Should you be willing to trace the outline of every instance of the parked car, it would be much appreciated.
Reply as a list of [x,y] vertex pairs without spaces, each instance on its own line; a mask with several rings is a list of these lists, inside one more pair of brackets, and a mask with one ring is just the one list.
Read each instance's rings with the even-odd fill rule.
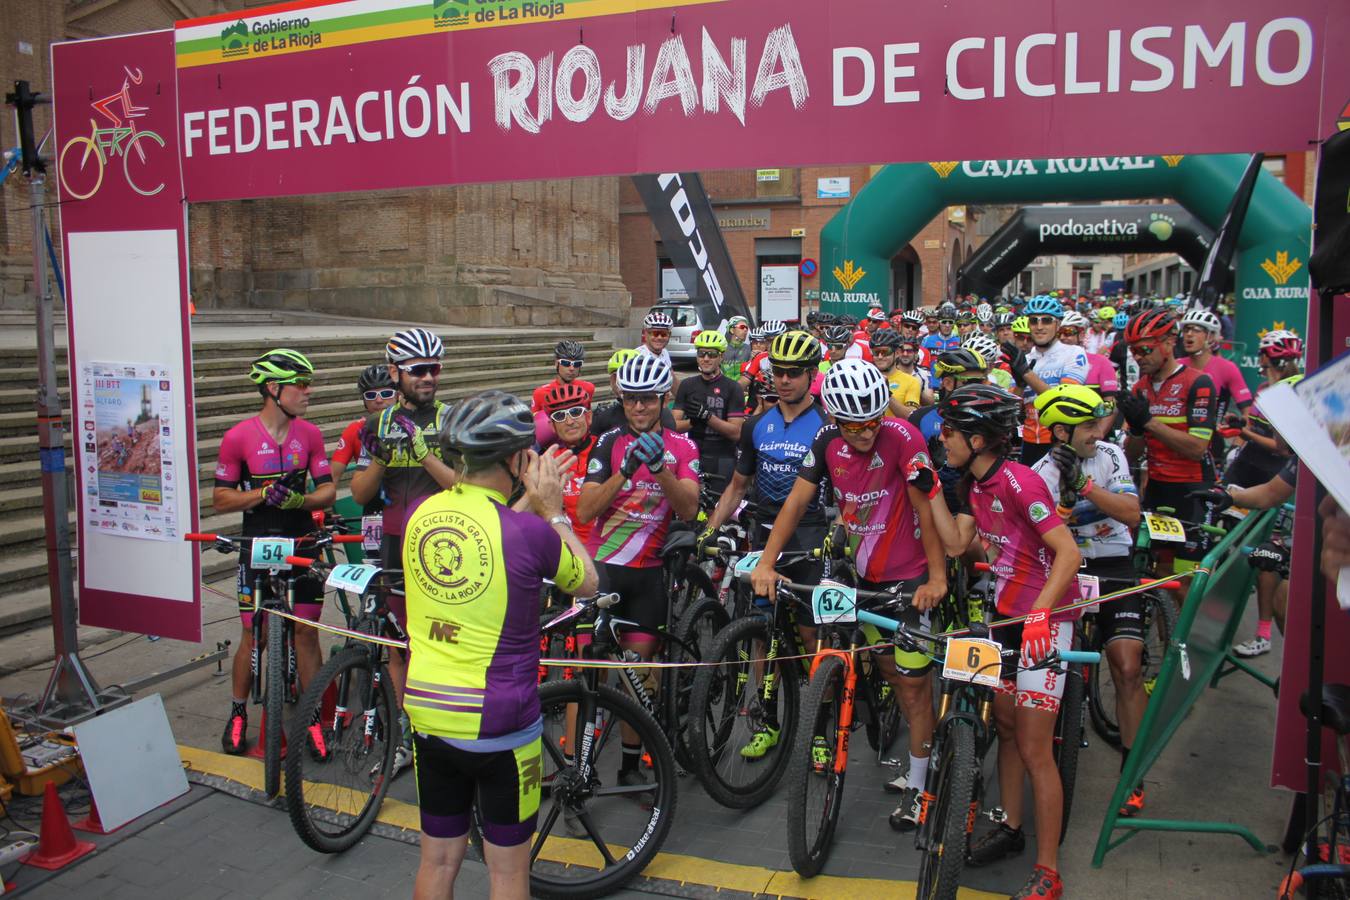
[[704,328],[700,321],[696,308],[690,304],[665,302],[652,306],[652,312],[662,312],[671,317],[673,325],[670,341],[667,348],[673,361],[692,362],[697,359],[693,341]]

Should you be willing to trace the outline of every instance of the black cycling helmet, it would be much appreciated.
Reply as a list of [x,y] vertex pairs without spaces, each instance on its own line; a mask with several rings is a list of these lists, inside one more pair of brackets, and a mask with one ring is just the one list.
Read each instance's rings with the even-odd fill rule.
[[555,345],[554,352],[554,356],[556,360],[584,361],[585,353],[584,348],[581,343],[575,340],[565,339],[560,341]]
[[808,327],[813,327],[818,324],[821,314],[815,311],[809,311],[806,316],[805,320]]
[[902,341],[900,334],[895,330],[887,328],[888,329],[878,329],[871,335],[870,344],[872,349],[883,348],[897,349],[900,345]]
[[983,435],[992,447],[1007,443],[1013,437],[1023,418],[1022,399],[999,386],[981,382],[963,385],[954,390],[938,404],[943,423],[958,432],[967,435]]
[[464,470],[470,472],[480,470],[502,461],[519,451],[531,447],[535,438],[535,424],[529,406],[513,395],[499,390],[489,390],[465,398],[452,408],[442,432],[442,450],[463,462]]
[[363,370],[358,379],[358,391],[362,393],[372,390],[394,387],[386,365],[374,364]]
[[823,334],[823,340],[828,345],[844,345],[852,343],[854,329],[847,325],[839,324],[827,326]]

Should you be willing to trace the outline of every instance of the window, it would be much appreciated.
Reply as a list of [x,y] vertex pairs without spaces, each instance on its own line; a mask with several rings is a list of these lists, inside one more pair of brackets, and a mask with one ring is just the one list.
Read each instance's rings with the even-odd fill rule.
[[663,312],[670,316],[675,327],[699,327],[699,322],[695,309],[690,306],[653,306],[653,312]]

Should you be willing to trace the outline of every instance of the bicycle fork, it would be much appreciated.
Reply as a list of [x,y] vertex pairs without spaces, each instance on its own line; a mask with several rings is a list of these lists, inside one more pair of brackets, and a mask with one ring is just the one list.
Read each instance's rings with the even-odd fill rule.
[[844,687],[835,742],[835,750],[833,766],[835,773],[841,775],[846,771],[850,736],[853,721],[857,674],[852,653],[834,649],[821,649],[815,658],[812,675],[819,662],[828,656],[838,656],[845,665]]

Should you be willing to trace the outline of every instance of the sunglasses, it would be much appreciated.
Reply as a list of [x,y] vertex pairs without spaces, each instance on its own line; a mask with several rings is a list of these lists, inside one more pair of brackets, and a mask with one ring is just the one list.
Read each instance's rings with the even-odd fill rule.
[[1139,357],[1146,357],[1152,354],[1158,347],[1154,344],[1137,343],[1135,344],[1130,344],[1128,348],[1129,352],[1134,356]]
[[625,394],[622,398],[622,403],[627,406],[634,406],[655,404],[659,404],[661,400],[661,396],[657,394]]
[[396,395],[396,390],[392,388],[370,390],[363,392],[363,399],[367,401],[384,400],[392,399]]
[[775,393],[766,393],[761,395],[761,399],[767,404],[773,404],[779,402],[779,395]]
[[399,370],[408,374],[415,378],[436,377],[441,373],[442,367],[441,363],[421,363],[417,364],[402,364],[398,366]]
[[794,367],[772,366],[772,376],[777,377],[791,379],[795,379],[805,374],[808,370],[804,367]]
[[849,343],[839,343],[835,344],[828,344],[828,348],[831,350],[837,350],[846,351],[851,344]]
[[301,389],[309,389],[312,385],[312,379],[302,378],[297,378],[292,380],[281,382],[281,386],[292,386]]
[[1028,322],[1031,326],[1057,324],[1060,320],[1053,316],[1046,315],[1044,316],[1032,316],[1028,317]]
[[581,418],[590,410],[585,406],[575,406],[570,408],[557,410],[550,412],[549,417],[553,422],[561,423],[568,420]]
[[648,336],[655,337],[670,337],[670,331],[666,329],[648,329],[647,332]]
[[738,330],[748,330],[749,326],[743,323],[739,323],[731,327],[733,327]]
[[722,351],[710,350],[697,350],[696,354],[698,358],[716,358],[722,355]]
[[872,350],[874,356],[887,355],[893,355],[895,351],[891,348],[887,347],[884,348],[880,347],[873,347]]
[[873,419],[861,422],[850,422],[840,421],[837,423],[841,431],[851,434],[857,434],[878,430],[883,420],[879,417]]
[[583,361],[577,360],[560,359],[556,361],[558,365],[569,368],[582,369]]
[[1069,327],[1067,328],[1061,328],[1059,332],[1062,335],[1071,336],[1075,336],[1079,335],[1080,329],[1073,327]]

